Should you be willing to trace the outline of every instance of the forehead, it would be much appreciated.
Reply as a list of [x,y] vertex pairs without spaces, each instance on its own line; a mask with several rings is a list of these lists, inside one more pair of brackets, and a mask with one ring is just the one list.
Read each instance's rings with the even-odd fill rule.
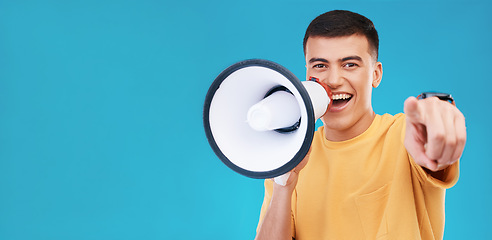
[[306,60],[309,60],[310,58],[317,57],[324,58],[330,60],[340,59],[349,56],[359,56],[364,59],[371,57],[371,52],[368,41],[366,37],[361,35],[349,35],[351,36],[335,37],[309,37],[306,44]]

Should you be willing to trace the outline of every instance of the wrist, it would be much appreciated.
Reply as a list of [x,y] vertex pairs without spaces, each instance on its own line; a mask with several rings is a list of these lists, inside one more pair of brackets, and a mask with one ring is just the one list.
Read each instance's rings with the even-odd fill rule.
[[295,185],[293,186],[289,185],[283,186],[278,184],[274,182],[273,185],[273,190],[272,199],[275,195],[276,196],[280,198],[284,198],[286,197],[290,198],[292,195]]
[[455,103],[454,98],[450,95],[452,94],[437,92],[424,92],[417,96],[417,99],[420,99],[418,100],[425,99],[431,97],[436,97],[441,100],[444,101],[446,101],[454,105],[455,105]]

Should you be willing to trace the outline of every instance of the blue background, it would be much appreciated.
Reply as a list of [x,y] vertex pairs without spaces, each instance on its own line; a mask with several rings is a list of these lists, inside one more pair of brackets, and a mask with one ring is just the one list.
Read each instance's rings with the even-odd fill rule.
[[373,91],[373,105],[377,113],[401,113],[406,98],[426,90],[452,92],[467,120],[468,140],[462,160],[460,182],[447,193],[445,239],[483,239],[492,236],[492,196],[490,192],[492,180],[490,109],[492,34],[492,2],[483,0],[461,1],[398,1],[382,0],[360,1],[153,1],[149,0],[79,1],[27,1],[0,0],[0,239],[253,239],[263,196],[263,182],[236,174],[220,162],[209,146],[202,127],[202,107],[206,92],[216,76],[229,65],[244,59],[263,58],[279,62],[303,80],[305,72],[302,43],[305,28],[314,17],[331,9],[346,9],[358,12],[372,19],[380,34],[380,57],[384,70],[382,85]]

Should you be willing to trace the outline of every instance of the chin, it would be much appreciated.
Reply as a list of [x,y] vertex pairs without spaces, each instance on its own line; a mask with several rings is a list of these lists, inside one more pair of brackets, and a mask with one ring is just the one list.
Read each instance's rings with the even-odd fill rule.
[[327,128],[331,130],[339,131],[343,131],[349,128],[350,128],[351,124],[350,125],[351,121],[349,119],[337,117],[324,116],[322,119],[323,125]]

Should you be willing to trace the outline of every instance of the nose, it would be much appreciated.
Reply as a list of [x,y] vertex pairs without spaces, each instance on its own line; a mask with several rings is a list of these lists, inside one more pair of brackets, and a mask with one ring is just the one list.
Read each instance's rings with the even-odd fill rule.
[[332,89],[336,89],[340,87],[343,83],[343,78],[341,74],[338,69],[332,69],[334,68],[330,69],[322,79],[319,80],[323,81],[326,84]]

